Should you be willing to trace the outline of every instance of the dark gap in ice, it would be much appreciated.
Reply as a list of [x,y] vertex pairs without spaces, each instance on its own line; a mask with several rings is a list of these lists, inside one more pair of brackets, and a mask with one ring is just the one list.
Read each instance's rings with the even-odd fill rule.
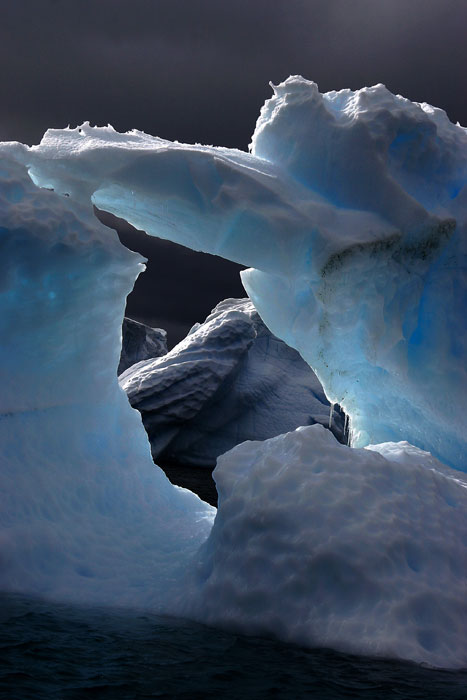
[[222,300],[230,297],[243,298],[246,293],[241,283],[239,272],[245,267],[213,255],[194,251],[177,244],[150,236],[111,214],[95,209],[96,215],[102,223],[116,230],[122,245],[148,258],[147,269],[136,281],[133,291],[128,297],[125,315],[152,327],[158,327],[166,330],[169,350],[184,338],[194,323],[204,321],[214,307]]
[[[177,244],[150,236],[143,231],[136,229],[127,222],[107,212],[94,208],[97,218],[105,225],[116,230],[121,243],[129,249],[139,253],[148,259],[146,271],[137,279],[133,291],[128,295],[125,316],[150,326],[166,330],[169,350],[184,338],[195,323],[204,321],[214,307],[222,300],[230,297],[241,298],[247,296],[238,274],[245,267],[219,257],[191,250]],[[158,459],[157,464],[162,469],[173,484],[187,488],[195,493],[203,500],[217,507],[218,495],[212,475],[213,467],[195,468],[181,464],[165,463]]]
[[[196,322],[203,322],[217,303],[229,297],[240,298],[245,297],[246,293],[241,283],[239,272],[245,268],[220,257],[190,250],[180,245],[151,236],[133,227],[126,221],[104,211],[94,208],[97,218],[105,225],[116,230],[121,243],[129,249],[139,253],[148,259],[146,271],[140,275],[127,299],[125,316],[149,326],[166,330],[169,350],[184,338]],[[156,462],[164,471],[173,484],[187,488],[212,505],[217,506],[217,491],[212,475],[213,467],[197,467],[165,461],[159,456]],[[348,425],[343,437],[334,424],[330,428],[338,441],[346,443],[348,439]],[[336,404],[335,409],[345,423],[345,412]]]

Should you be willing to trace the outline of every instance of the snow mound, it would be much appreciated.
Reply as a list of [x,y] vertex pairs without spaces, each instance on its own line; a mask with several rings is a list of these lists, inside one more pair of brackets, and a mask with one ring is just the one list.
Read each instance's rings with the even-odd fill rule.
[[[133,407],[139,410],[151,443],[153,458],[197,466],[214,466],[218,456],[244,440],[263,440],[299,427],[319,422],[327,427],[329,423],[330,405],[316,376],[296,351],[271,334],[262,322],[252,303],[247,299],[230,299],[219,303],[202,324],[197,324],[183,341],[165,356],[135,364],[122,374],[119,380]],[[339,439],[343,440],[344,427],[342,415],[334,409],[332,427]]]
[[277,636],[284,640],[310,646],[322,646],[374,656],[397,657],[438,666],[455,667],[467,665],[467,601],[464,590],[467,577],[467,547],[465,539],[467,484],[458,471],[447,468],[428,454],[403,442],[377,446],[379,454],[371,449],[352,449],[337,442],[332,434],[317,424],[262,442],[246,442],[219,458],[214,474],[219,496],[219,511],[210,535],[197,556],[193,588],[198,593],[187,603],[186,614],[208,623],[250,633]]

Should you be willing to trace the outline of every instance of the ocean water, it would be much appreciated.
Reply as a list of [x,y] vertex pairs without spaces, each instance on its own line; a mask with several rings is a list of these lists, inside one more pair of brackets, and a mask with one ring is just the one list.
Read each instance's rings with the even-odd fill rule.
[[269,640],[232,634],[182,620],[108,609],[94,609],[47,603],[13,595],[1,595],[0,600],[0,698],[7,700],[39,700],[95,698],[113,700],[140,698],[182,698],[188,700],[271,698],[337,700],[342,698],[412,700],[418,699],[463,700],[467,697],[467,672],[453,672],[434,670],[407,663],[363,658],[322,649],[310,650]]

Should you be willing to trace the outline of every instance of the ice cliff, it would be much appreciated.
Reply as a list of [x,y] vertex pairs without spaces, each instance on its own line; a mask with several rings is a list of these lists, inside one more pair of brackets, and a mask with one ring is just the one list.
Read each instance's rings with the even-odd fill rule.
[[[315,375],[299,354],[269,332],[250,301],[232,299],[221,302],[202,324],[197,324],[186,338],[163,357],[137,362],[119,377],[120,384],[127,394],[132,406],[140,411],[149,438],[154,459],[198,466],[215,466],[217,457],[245,440],[264,440],[304,425],[319,423],[329,426],[330,406]],[[333,409],[332,428],[339,440],[343,441],[344,423],[342,413]]]
[[[465,373],[466,131],[435,108],[392,95],[383,86],[321,95],[315,84],[295,76],[278,86],[263,108],[248,153],[220,148],[174,144],[136,132],[118,134],[110,127],[49,130],[39,146],[0,144],[1,416],[0,588],[66,599],[150,607],[248,631],[273,633],[287,640],[339,647],[357,652],[400,657],[447,667],[467,666],[465,506]],[[242,281],[269,330],[300,351],[321,380],[329,400],[340,403],[350,416],[353,448],[341,445],[319,424],[259,443],[246,442],[221,459],[215,472],[221,503],[211,532],[213,510],[190,493],[173,487],[152,464],[142,425],[116,383],[124,299],[141,267],[141,259],[120,246],[114,234],[92,220],[92,203],[153,234],[250,265]],[[89,345],[89,329],[95,328],[98,342]]]

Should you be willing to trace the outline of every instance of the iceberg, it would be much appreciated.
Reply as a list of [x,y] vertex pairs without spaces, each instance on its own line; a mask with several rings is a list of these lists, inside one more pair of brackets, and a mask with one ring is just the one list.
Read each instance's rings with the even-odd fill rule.
[[85,124],[75,129],[49,130],[37,147],[16,146],[16,157],[27,166],[34,183],[121,217],[148,233],[255,268],[242,273],[243,284],[269,330],[299,352],[319,377],[329,400],[340,405],[350,417],[352,446],[406,440],[456,468],[466,470],[464,417],[466,405],[465,349],[466,171],[466,129],[450,123],[444,111],[392,95],[384,86],[320,94],[315,83],[294,76],[275,88],[275,94],[262,108],[249,153],[223,148],[175,144],[135,131],[119,135],[110,126],[98,128]]
[[[316,376],[298,353],[268,331],[249,299],[229,299],[219,303],[202,324],[196,324],[185,339],[164,356],[136,363],[119,376],[119,381],[133,407],[139,410],[150,441],[153,458],[157,461],[204,467],[215,467],[217,457],[245,440],[264,440],[304,425],[320,423],[328,427],[330,419],[330,405]],[[331,428],[338,439],[344,442],[344,418],[337,408],[332,409]]]
[[[0,442],[1,446],[0,589],[62,599],[151,608],[249,632],[272,633],[288,641],[337,647],[371,655],[396,656],[437,666],[458,667],[467,665],[464,586],[467,575],[465,532],[465,381],[466,133],[440,110],[393,95],[382,86],[320,94],[316,84],[294,76],[278,86],[261,111],[249,153],[222,148],[173,144],[136,131],[120,135],[109,126],[47,131],[40,145],[0,144],[1,354]],[[173,487],[153,464],[139,414],[132,410],[116,379],[125,297],[142,267],[142,259],[119,245],[115,234],[94,221],[92,204],[150,233],[251,266],[241,277],[251,300],[271,332],[299,351],[319,377],[329,402],[341,404],[350,417],[351,447],[340,444],[318,424],[261,442],[245,442],[220,459],[214,474],[221,494],[217,513],[188,491]]]

